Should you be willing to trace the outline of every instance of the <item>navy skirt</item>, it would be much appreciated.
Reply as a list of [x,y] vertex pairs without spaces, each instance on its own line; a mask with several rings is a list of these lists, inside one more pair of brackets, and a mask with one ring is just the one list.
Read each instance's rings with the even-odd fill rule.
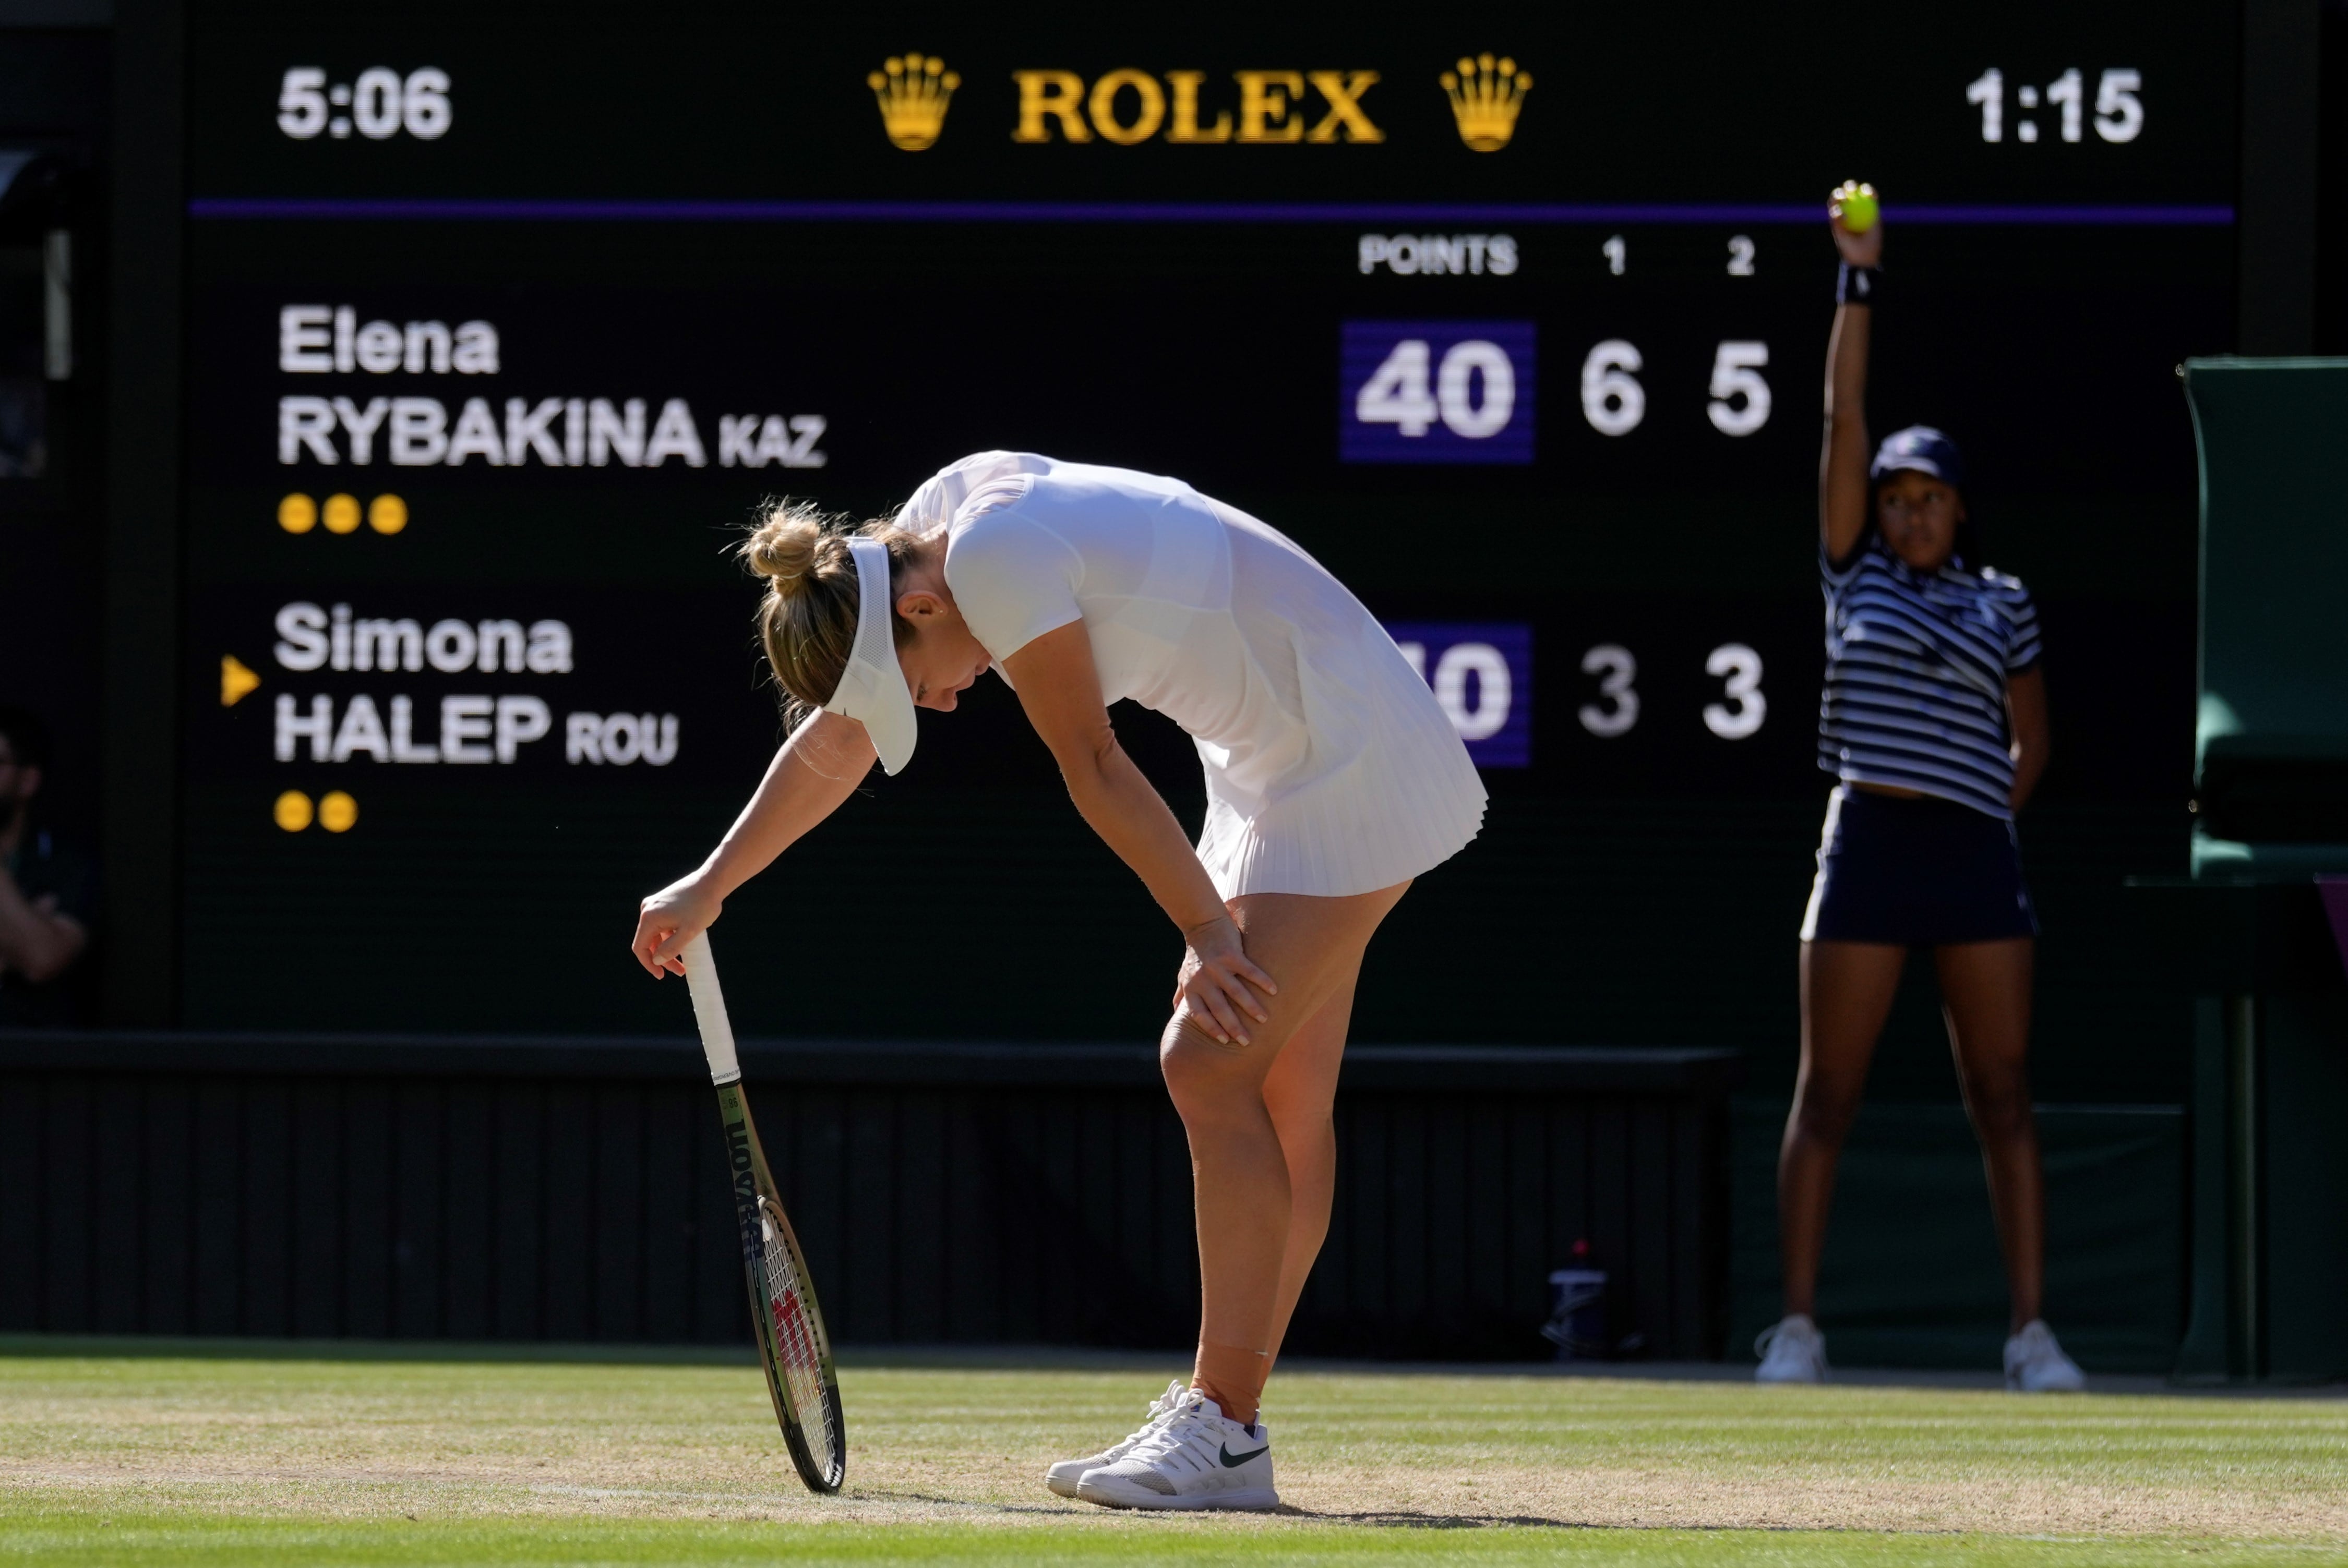
[[2013,825],[1957,803],[1932,797],[1910,799],[1881,795],[1840,785],[1830,795],[1818,859],[1818,868],[1801,931],[1801,939],[1925,946],[2035,937],[2039,928],[2022,872]]

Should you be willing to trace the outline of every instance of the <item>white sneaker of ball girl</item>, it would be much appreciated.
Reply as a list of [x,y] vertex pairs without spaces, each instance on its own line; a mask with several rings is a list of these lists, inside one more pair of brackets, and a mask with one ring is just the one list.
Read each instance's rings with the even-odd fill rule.
[[1077,1497],[1105,1506],[1152,1510],[1269,1510],[1277,1507],[1268,1427],[1260,1422],[1251,1427],[1225,1418],[1216,1402],[1192,1390],[1176,1409],[1143,1436],[1125,1457],[1107,1466],[1087,1471],[1078,1480]]
[[1789,1315],[1756,1337],[1755,1350],[1762,1358],[1755,1378],[1760,1383],[1823,1383],[1828,1378],[1823,1336],[1810,1317],[1802,1314]]
[[2085,1387],[2083,1370],[2062,1350],[2052,1331],[2043,1319],[2034,1319],[2006,1341],[2003,1355],[2005,1387],[2012,1391],[2036,1392],[2079,1392]]
[[1166,1391],[1149,1406],[1147,1419],[1139,1429],[1102,1451],[1087,1457],[1056,1462],[1046,1471],[1046,1485],[1052,1492],[1066,1498],[1076,1498],[1078,1482],[1086,1471],[1108,1466],[1126,1457],[1141,1440],[1156,1430],[1162,1420],[1180,1407],[1189,1389],[1179,1379],[1170,1381]]

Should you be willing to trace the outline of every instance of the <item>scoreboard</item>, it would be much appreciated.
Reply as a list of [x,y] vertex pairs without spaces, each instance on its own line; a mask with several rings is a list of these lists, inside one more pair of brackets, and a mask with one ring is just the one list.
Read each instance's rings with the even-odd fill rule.
[[[1926,420],[1966,446],[1988,554],[2041,592],[2062,760],[2048,789],[2084,801],[2158,794],[2177,781],[2190,683],[2193,462],[2173,364],[2231,346],[2238,13],[2225,5],[1421,8],[1410,14],[1255,8],[293,5],[190,6],[182,1018],[193,1026],[675,1031],[681,1015],[625,957],[635,898],[692,866],[740,804],[781,733],[749,626],[756,589],[726,553],[767,497],[882,516],[939,466],[1002,446],[1174,474],[1282,528],[1362,594],[1431,683],[1496,796],[1485,837],[1405,906],[1426,969],[1469,982],[1447,1012],[1393,999],[1420,1037],[1570,1036],[1536,977],[1591,835],[1651,858],[1727,822],[1805,823],[1817,802],[1816,459],[1833,263],[1823,197],[1845,177],[1882,190],[1890,245],[1870,415],[1877,431]],[[986,682],[955,715],[924,714],[922,752],[737,897],[718,930],[754,1032],[1147,1037],[1176,948],[1145,895],[1082,828],[1007,692]],[[1120,710],[1119,731],[1181,813],[1201,805],[1188,743],[1152,715]],[[1057,994],[1012,1000],[998,970],[1029,947],[1080,975]],[[1799,910],[1721,939],[1779,954]]]

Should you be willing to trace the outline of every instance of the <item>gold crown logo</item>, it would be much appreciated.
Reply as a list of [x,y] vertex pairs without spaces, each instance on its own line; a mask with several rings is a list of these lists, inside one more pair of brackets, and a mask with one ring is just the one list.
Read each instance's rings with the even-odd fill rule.
[[875,95],[888,138],[899,149],[917,151],[932,147],[942,132],[952,96],[961,84],[959,74],[945,69],[942,60],[915,53],[885,60],[883,69],[870,73],[867,80]]
[[1449,97],[1461,138],[1468,148],[1479,153],[1498,150],[1510,141],[1524,96],[1534,85],[1529,75],[1519,71],[1514,59],[1485,53],[1474,59],[1460,58],[1456,74],[1446,70],[1439,78]]

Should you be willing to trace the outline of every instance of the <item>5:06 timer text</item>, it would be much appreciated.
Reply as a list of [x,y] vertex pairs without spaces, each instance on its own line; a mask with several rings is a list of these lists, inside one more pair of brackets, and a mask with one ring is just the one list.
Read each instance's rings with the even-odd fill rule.
[[307,140],[324,134],[337,140],[355,133],[379,142],[405,133],[419,140],[436,140],[448,133],[453,119],[449,75],[438,67],[425,67],[404,73],[380,66],[363,69],[353,81],[331,82],[325,68],[296,66],[284,72],[278,101],[277,126],[287,138]]

